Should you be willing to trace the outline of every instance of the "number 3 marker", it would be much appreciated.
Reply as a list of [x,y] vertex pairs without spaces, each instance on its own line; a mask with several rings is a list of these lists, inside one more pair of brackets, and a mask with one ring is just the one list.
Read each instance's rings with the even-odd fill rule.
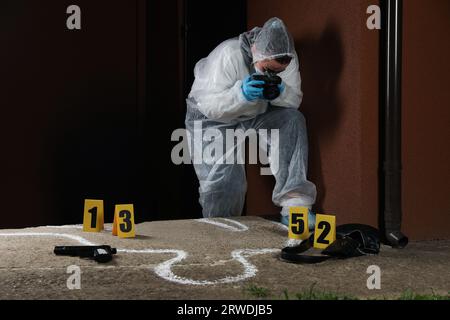
[[113,227],[112,234],[116,235],[120,238],[131,238],[135,237],[134,211],[132,203],[127,205],[116,205],[115,208]]
[[83,226],[83,231],[88,232],[99,232],[104,229],[104,213],[103,200],[99,200],[85,199],[84,209]]
[[336,240],[336,217],[331,215],[316,214],[316,222],[314,236],[314,248],[321,249],[325,249]]

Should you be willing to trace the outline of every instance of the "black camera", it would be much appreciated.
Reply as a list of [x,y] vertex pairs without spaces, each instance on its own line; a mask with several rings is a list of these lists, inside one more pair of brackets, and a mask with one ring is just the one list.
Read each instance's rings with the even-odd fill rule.
[[263,93],[264,98],[268,100],[273,100],[277,98],[280,94],[280,91],[278,87],[282,82],[282,79],[278,76],[273,74],[267,73],[263,74],[254,74],[251,76],[251,80],[264,81],[265,83],[261,85],[255,85],[255,87],[262,88],[264,88]]

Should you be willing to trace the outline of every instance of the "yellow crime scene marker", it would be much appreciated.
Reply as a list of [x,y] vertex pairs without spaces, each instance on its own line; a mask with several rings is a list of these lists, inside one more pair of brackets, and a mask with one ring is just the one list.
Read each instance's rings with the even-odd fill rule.
[[308,208],[304,207],[289,207],[289,219],[288,238],[298,240],[303,240],[308,239],[309,235],[308,220]]
[[131,238],[135,237],[134,209],[133,204],[124,204],[122,205],[116,205],[115,208],[113,226],[112,230],[112,234],[121,238]]
[[325,249],[336,240],[336,218],[334,215],[316,214],[316,220],[314,236],[314,242],[313,247],[319,249]]
[[104,228],[104,209],[103,200],[85,199],[84,207],[83,226],[83,231],[88,232],[101,232]]

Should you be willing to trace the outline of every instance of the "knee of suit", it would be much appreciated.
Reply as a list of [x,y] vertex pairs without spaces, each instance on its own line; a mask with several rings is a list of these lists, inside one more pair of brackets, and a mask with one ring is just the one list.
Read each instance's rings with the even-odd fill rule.
[[288,123],[300,126],[300,127],[304,127],[306,124],[306,120],[303,114],[299,111],[295,109],[288,108],[283,112],[287,115],[285,117],[286,123]]
[[205,176],[205,179],[199,180],[200,185],[199,192],[218,192],[220,191],[225,192],[238,192],[236,193],[246,192],[247,184],[245,176],[245,171],[241,172],[240,170],[226,170],[220,173],[211,174],[211,172]]
[[200,193],[200,197],[199,201],[203,209],[203,215],[205,218],[210,217],[222,217],[237,216],[241,215],[244,206],[245,200],[245,192],[240,193],[235,191],[231,192],[230,190],[212,191],[208,192]]
[[200,181],[199,193],[204,195],[211,194],[219,194],[225,199],[230,199],[242,197],[244,196],[247,190],[247,182],[240,179],[233,179],[230,177],[220,177],[210,181]]

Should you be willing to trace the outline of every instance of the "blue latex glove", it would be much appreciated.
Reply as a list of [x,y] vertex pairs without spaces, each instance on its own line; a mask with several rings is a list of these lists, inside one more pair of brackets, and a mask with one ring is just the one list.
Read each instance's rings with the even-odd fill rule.
[[282,83],[278,85],[278,89],[280,90],[280,96],[282,94],[285,89],[285,85],[283,81]]
[[247,101],[253,101],[259,99],[263,99],[263,88],[258,88],[254,86],[258,85],[262,85],[266,82],[263,81],[251,80],[251,76],[249,74],[244,80],[242,84],[242,90],[243,94]]

